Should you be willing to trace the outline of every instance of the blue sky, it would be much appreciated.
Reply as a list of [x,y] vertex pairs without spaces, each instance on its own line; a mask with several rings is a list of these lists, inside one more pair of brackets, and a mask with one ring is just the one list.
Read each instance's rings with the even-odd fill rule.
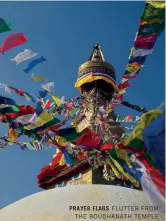
[[[0,82],[22,89],[35,95],[41,85],[32,81],[29,74],[25,74],[22,70],[27,66],[28,62],[24,62],[17,66],[9,60],[17,54],[27,48],[39,53],[47,59],[47,62],[39,65],[32,70],[37,75],[46,77],[51,81],[55,81],[55,94],[59,96],[65,96],[67,99],[78,95],[79,93],[74,87],[74,83],[76,79],[79,65],[88,59],[92,50],[94,44],[98,41],[101,46],[106,60],[115,66],[117,78],[117,82],[119,82],[124,72],[128,59],[130,49],[132,46],[138,26],[140,16],[144,6],[144,2],[138,2],[1,2],[0,11],[0,17],[7,20],[12,20],[13,31],[0,34],[0,45],[7,36],[12,33],[22,32],[26,34],[28,41],[27,43],[9,51],[4,55],[0,55],[0,65],[1,69],[0,78]],[[50,162],[55,151],[54,148],[45,151],[37,152],[30,151],[22,152],[19,147],[14,145],[6,148],[0,152],[0,208],[31,194],[41,191],[37,185],[37,175],[42,167]],[[145,66],[140,72],[138,77],[132,81],[131,86],[126,95],[126,101],[151,109],[156,108],[164,99],[164,36],[162,32],[162,36],[158,39],[153,52],[146,61]],[[123,115],[130,114],[138,115],[137,112],[125,107],[122,107],[117,111]],[[13,93],[10,97],[15,99],[19,103],[25,103],[25,101]],[[7,130],[7,126],[0,124],[0,136],[4,134]],[[0,94],[4,94],[1,88]]]

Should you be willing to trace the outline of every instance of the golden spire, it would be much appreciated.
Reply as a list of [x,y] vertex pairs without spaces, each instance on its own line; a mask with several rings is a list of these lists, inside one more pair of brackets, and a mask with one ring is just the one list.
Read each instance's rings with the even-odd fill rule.
[[94,60],[98,60],[105,61],[103,53],[99,44],[97,43],[96,43],[93,50],[89,59],[89,61]]

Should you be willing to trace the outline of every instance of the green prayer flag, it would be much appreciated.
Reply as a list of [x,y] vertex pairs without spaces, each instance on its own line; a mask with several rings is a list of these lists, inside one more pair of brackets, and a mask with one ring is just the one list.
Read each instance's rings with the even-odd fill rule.
[[157,168],[157,166],[154,159],[153,158],[149,152],[145,152],[144,155],[144,156],[150,165]]
[[12,30],[11,27],[11,22],[10,21],[6,21],[1,18],[0,19],[0,33],[1,33]]
[[20,110],[18,107],[14,105],[11,105],[5,108],[3,108],[3,111],[5,111],[5,113],[13,113],[21,111]]
[[[136,138],[130,142],[128,146],[131,148],[138,149],[136,150],[140,151],[145,148],[145,145],[143,141]],[[143,155],[147,161],[151,166],[156,167],[156,164],[152,156],[146,151],[145,152]]]
[[20,110],[18,107],[13,105],[14,106],[10,106],[13,112],[19,112]]
[[159,19],[163,19],[164,21],[165,17],[165,8],[156,8],[152,5],[147,3],[144,9],[143,13],[141,17],[142,20],[147,21],[151,19],[157,18]]
[[144,148],[145,148],[145,145],[143,141],[139,139],[136,138],[132,140],[128,145],[130,147],[136,149],[140,151]]
[[164,30],[165,26],[165,23],[163,19],[162,23],[156,23],[141,25],[140,27],[139,34],[137,35],[142,36],[146,36],[154,34],[160,35],[160,33]]
[[120,160],[119,159],[118,157],[115,149],[111,149],[110,151],[109,149],[109,153],[111,156],[112,157],[116,160]]
[[42,131],[44,125],[44,129],[48,128],[49,127],[57,124],[60,123],[60,119],[56,118],[55,118],[50,121],[39,127],[37,127],[33,129],[32,128],[32,132],[36,132],[36,130],[40,130],[41,129]]
[[67,140],[67,141],[74,142],[75,141],[85,133],[85,131],[79,132],[76,131],[75,128],[71,128],[70,132],[68,129],[67,132],[61,134],[61,132],[58,134],[61,136]]

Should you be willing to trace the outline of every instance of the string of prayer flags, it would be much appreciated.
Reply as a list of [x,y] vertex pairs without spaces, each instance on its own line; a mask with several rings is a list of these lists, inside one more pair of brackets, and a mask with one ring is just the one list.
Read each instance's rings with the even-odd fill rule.
[[[42,102],[36,102],[36,108],[29,106],[18,105],[20,111],[17,113],[5,113],[6,119],[6,123],[9,123],[9,138],[6,138],[8,142],[2,141],[2,148],[5,145],[15,143],[17,142],[20,146],[22,150],[33,150],[38,151],[50,147],[51,143],[57,146],[63,154],[63,165],[72,165],[76,160],[79,156],[79,151],[88,151],[89,155],[87,159],[89,163],[96,167],[102,162],[106,163],[105,162],[100,155],[100,151],[97,150],[100,149],[102,142],[101,136],[88,129],[86,129],[80,133],[76,132],[75,128],[71,127],[71,128],[60,129],[67,121],[62,123],[60,120],[53,117],[53,114],[47,112],[45,106],[50,107],[52,100],[47,99],[43,99]],[[110,164],[113,171],[119,178],[122,174],[132,182],[132,183],[138,187],[138,183],[135,178],[130,172],[131,165],[129,160],[128,153],[122,148],[115,151],[115,141],[117,145],[118,144],[115,138],[115,140],[111,142],[110,151],[114,150],[115,154],[111,153]],[[74,107],[74,102],[78,104],[77,100],[73,99],[67,102],[67,101],[59,99],[61,103],[63,101],[64,108],[70,108]],[[16,141],[20,135],[24,134],[33,140],[30,142],[25,143],[20,143]],[[123,122],[132,122],[133,117],[130,113],[129,115],[120,120]],[[129,168],[124,171],[122,164],[118,162],[119,159],[124,161]],[[101,106],[100,111],[104,116],[105,114],[106,108],[102,107]],[[25,93],[13,87],[12,89],[16,91],[20,95]],[[116,138],[117,134],[112,132],[112,137]],[[124,126],[125,129],[130,129],[132,128]],[[95,151],[99,151],[98,155],[96,155]],[[50,132],[52,133],[52,137],[49,136]],[[103,149],[102,151],[107,151]],[[116,158],[114,158],[115,156],[116,153]]]
[[25,99],[31,102],[35,103],[36,101],[36,99],[34,98],[35,97],[26,92],[24,92],[23,97],[24,95]]
[[[121,94],[125,94],[127,88],[131,87],[130,86],[129,80],[136,77],[138,74],[140,70],[144,65],[147,56],[152,53],[153,49],[153,48],[158,37],[164,29],[165,27],[165,2],[163,1],[147,1],[144,8],[141,18],[140,17],[140,22],[136,36],[133,47],[132,47],[130,52],[128,64],[127,63],[126,69],[119,86],[118,89],[113,98],[118,95],[117,94],[117,93]],[[119,96],[119,100],[120,102],[115,106],[119,106],[123,101]],[[125,80],[127,79],[128,81]]]
[[[120,117],[113,115],[113,109],[122,104],[126,91],[130,86],[130,80],[136,77],[143,66],[148,55],[152,53],[156,41],[158,37],[164,29],[164,15],[165,11],[163,2],[157,2],[147,1],[143,14],[140,21],[135,41],[130,54],[128,63],[119,86],[111,102],[105,102],[103,98],[103,103],[96,102],[97,94],[95,90],[95,111],[94,118],[89,113],[90,106],[87,105],[92,97],[94,92],[90,93],[89,101],[86,97],[80,96],[80,100],[74,99],[67,101],[54,95],[54,81],[41,85],[41,89],[36,97],[22,90],[1,83],[0,87],[9,93],[12,91],[28,100],[33,102],[33,106],[16,104],[12,99],[0,96],[0,122],[8,124],[8,134],[0,138],[0,148],[4,148],[7,145],[13,144],[20,145],[22,150],[34,150],[36,151],[48,148],[53,144],[59,149],[60,156],[58,162],[56,161],[48,166],[47,169],[56,169],[60,166],[60,171],[66,170],[73,166],[77,167],[80,162],[85,164],[89,163],[95,168],[102,166],[105,168],[104,175],[107,179],[117,177],[125,181],[128,180],[138,188],[140,179],[134,169],[129,157],[129,151],[138,156],[142,163],[146,164],[148,169],[156,166],[155,175],[158,173],[156,164],[148,150],[143,139],[143,132],[148,123],[143,119],[147,115],[147,120],[151,123],[154,119],[149,112],[141,117],[139,124],[134,125],[140,117],[136,116],[135,122],[131,113],[125,117]],[[26,36],[20,32],[7,37],[0,48],[1,53],[5,53],[6,51],[26,42]],[[24,51],[16,55],[11,61],[18,64],[36,56],[38,54],[26,48]],[[39,58],[33,59],[23,71],[27,74],[38,64],[47,60],[42,56]],[[7,22],[0,20],[0,33],[10,29]],[[32,74],[31,78],[35,81],[46,81],[48,79]],[[18,138],[22,135],[30,138],[30,142],[19,142]],[[60,115],[60,118],[65,117],[62,121],[54,116]],[[68,124],[73,126],[62,128]],[[103,154],[104,151],[110,154]],[[158,114],[155,113],[155,119]],[[86,112],[90,115],[87,117]],[[131,134],[129,130],[133,130]],[[50,96],[47,100],[47,95]],[[133,122],[133,125],[128,124]]]
[[34,96],[30,95],[29,93],[24,91],[25,90],[20,90],[12,86],[8,86],[9,90],[11,90],[9,89],[16,91],[14,92],[20,96],[24,96],[26,100],[27,100],[34,103],[36,102],[36,98],[35,100]]
[[24,92],[24,90],[19,90],[16,88],[12,86],[9,86],[10,89],[15,91],[15,93],[21,96],[23,96]]
[[26,130],[31,130],[35,128],[39,127],[48,122],[52,120],[53,120],[53,119],[52,115],[46,112],[47,111],[42,111],[44,112],[42,113],[37,117],[36,121],[29,125],[24,127]]

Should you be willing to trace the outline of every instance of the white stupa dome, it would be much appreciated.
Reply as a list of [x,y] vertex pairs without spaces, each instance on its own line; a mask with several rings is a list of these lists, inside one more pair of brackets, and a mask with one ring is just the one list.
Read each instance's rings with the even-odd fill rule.
[[105,185],[77,185],[75,186],[68,186],[61,188],[57,188],[38,193],[27,197],[12,204],[0,210],[0,221],[73,221],[77,220],[98,221],[115,221],[119,220],[132,221],[158,221],[164,221],[164,218],[159,215],[156,207],[150,206],[142,191],[135,190],[117,186]]

